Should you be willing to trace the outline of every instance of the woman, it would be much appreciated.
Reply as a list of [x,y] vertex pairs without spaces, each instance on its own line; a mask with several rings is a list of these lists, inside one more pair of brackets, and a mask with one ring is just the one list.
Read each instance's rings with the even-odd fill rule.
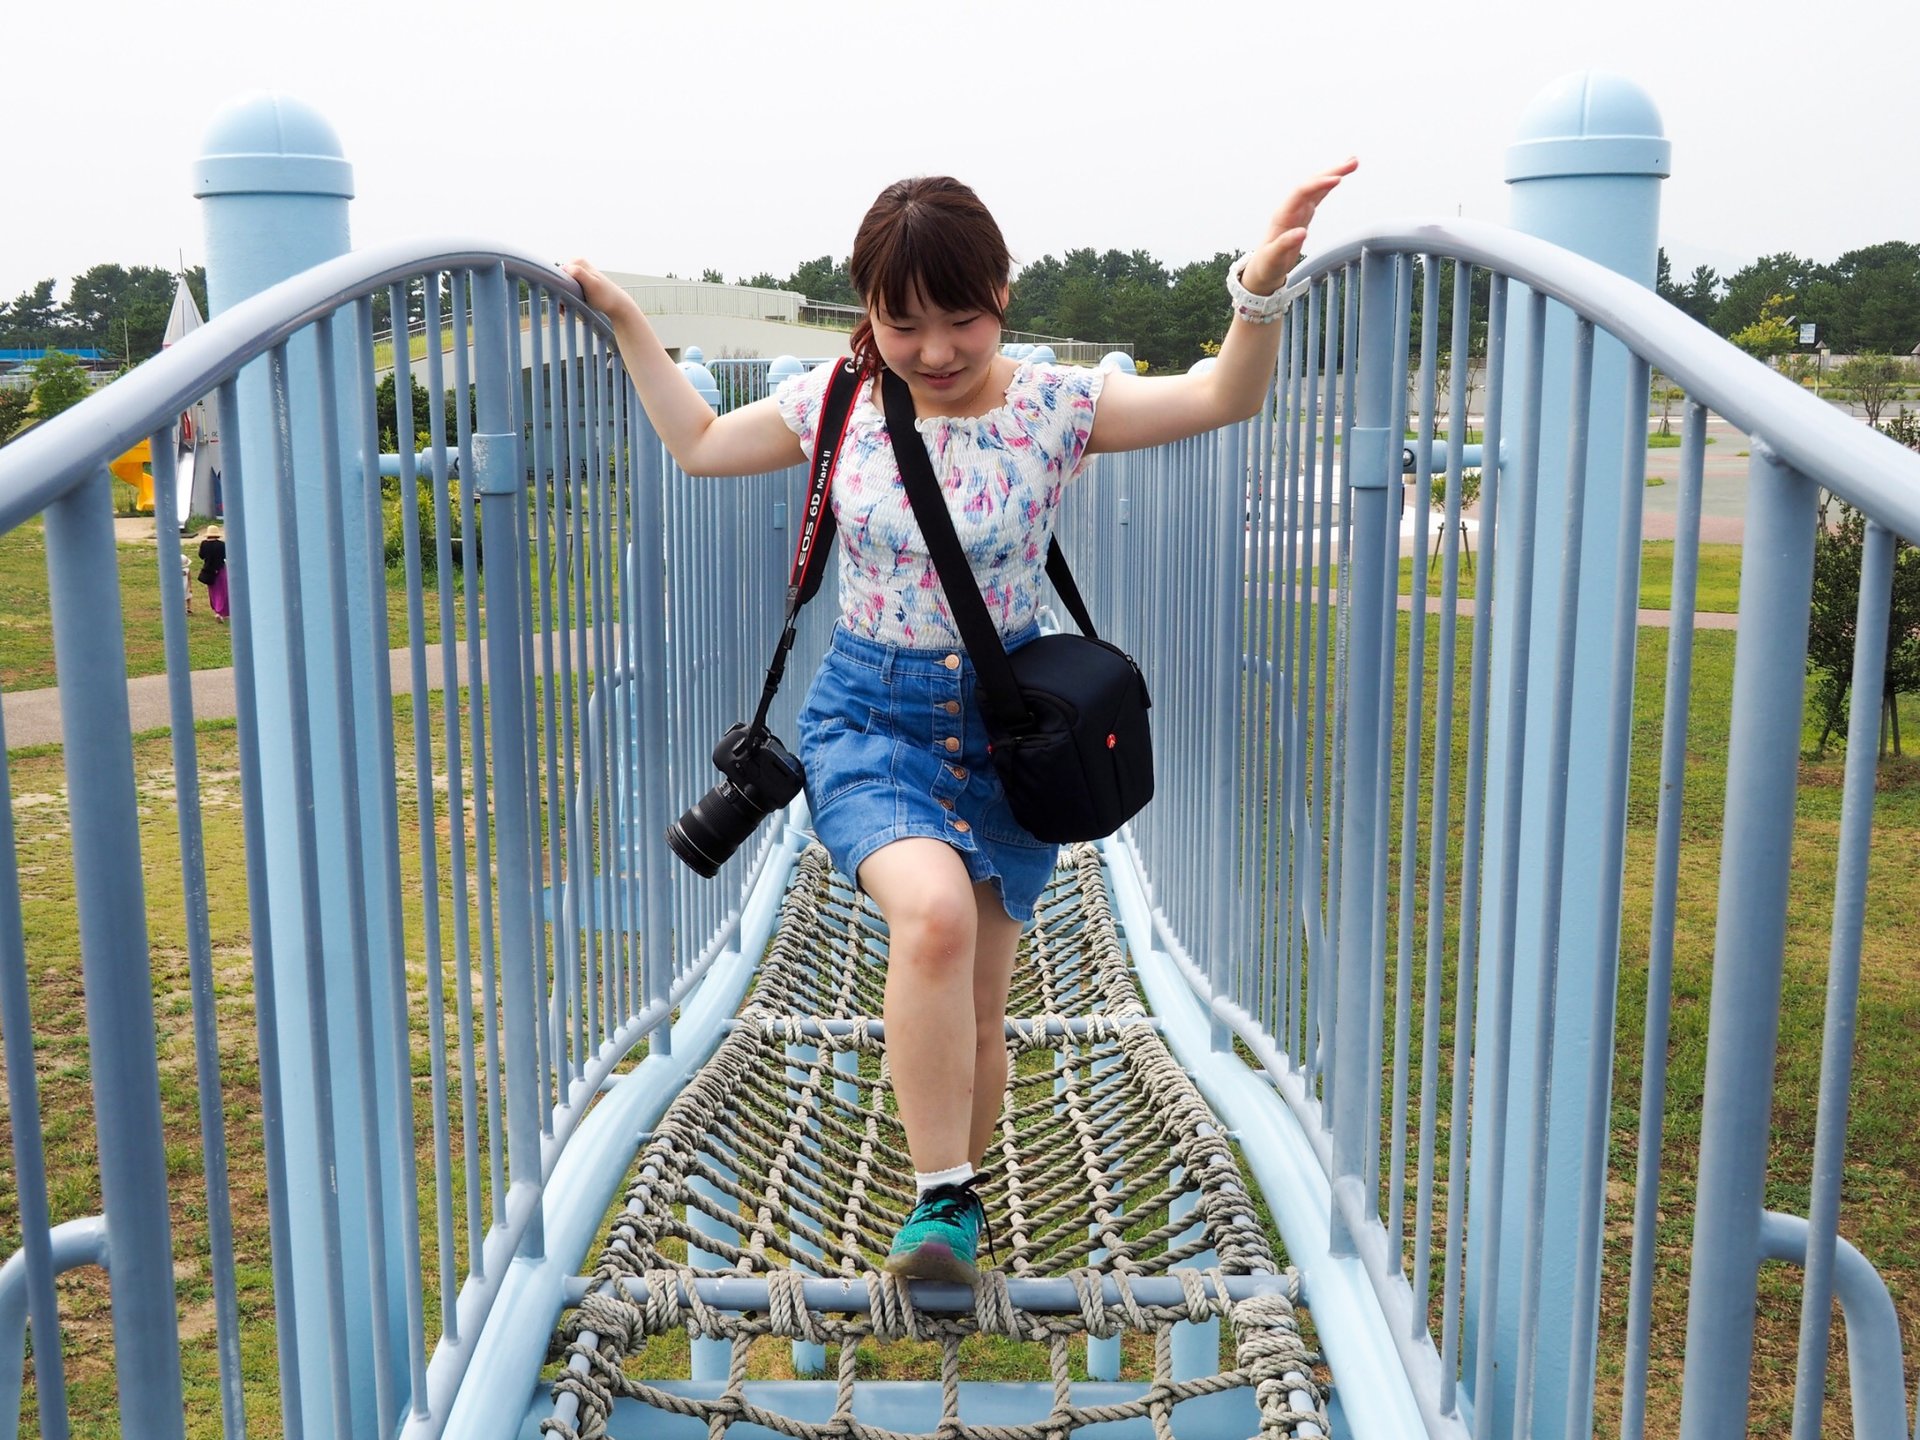
[[201,566],[198,578],[208,589],[210,607],[218,623],[226,623],[229,617],[229,603],[227,565],[227,553],[222,526],[212,523],[203,533],[198,549]]
[[[839,457],[831,491],[840,544],[841,620],[800,716],[799,745],[814,828],[840,868],[873,898],[890,932],[884,1012],[891,1075],[920,1199],[889,1250],[888,1269],[912,1278],[973,1282],[983,1212],[975,1190],[1006,1087],[1005,1007],[1019,937],[1054,866],[1055,847],[1038,842],[1014,821],[989,760],[972,669],[901,484],[878,393],[883,368],[905,379],[959,535],[1007,649],[1031,640],[1060,491],[1090,454],[1160,445],[1252,416],[1277,363],[1279,290],[1299,255],[1314,210],[1356,165],[1351,159],[1303,183],[1275,214],[1264,242],[1235,266],[1228,283],[1236,314],[1214,365],[1202,373],[1155,379],[1015,361],[999,353],[1012,262],[997,223],[969,188],[943,176],[900,181],[883,191],[858,228],[849,268],[868,311],[851,340],[864,380]],[[634,299],[583,260],[564,267],[613,325],[623,360],[657,433],[682,467],[695,475],[749,475],[806,462],[832,366],[789,379],[774,396],[717,418],[666,354]]]

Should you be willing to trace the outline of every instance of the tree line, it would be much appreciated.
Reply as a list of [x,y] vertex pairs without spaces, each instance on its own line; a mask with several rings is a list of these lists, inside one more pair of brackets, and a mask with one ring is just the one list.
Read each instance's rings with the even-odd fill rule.
[[1909,354],[1920,341],[1920,243],[1893,240],[1847,252],[1830,263],[1819,263],[1787,252],[1761,257],[1724,279],[1712,266],[1699,265],[1685,281],[1676,281],[1664,248],[1659,253],[1656,289],[1662,298],[1729,340],[1771,316],[1784,323],[1789,313],[1795,325],[1816,324],[1819,342],[1838,355]]
[[[1681,281],[1661,250],[1655,290],[1676,307],[1729,339],[1765,321],[1817,324],[1821,342],[1837,354],[1908,354],[1920,342],[1920,243],[1893,240],[1847,252],[1828,264],[1783,252],[1761,257],[1727,277],[1703,264]],[[1086,340],[1123,342],[1154,371],[1182,370],[1218,345],[1228,323],[1223,284],[1229,253],[1171,268],[1146,251],[1084,248],[1046,255],[1020,268],[1012,283],[1006,326],[1014,330]],[[124,364],[138,363],[159,350],[177,275],[161,267],[107,263],[74,276],[64,301],[53,298],[57,281],[46,278],[0,307],[0,348],[98,348]],[[824,255],[800,264],[783,279],[765,270],[733,283],[799,292],[818,303],[858,305],[846,260]],[[190,289],[205,313],[205,267],[186,271]],[[707,269],[699,278],[722,283],[720,271]],[[1451,266],[1443,272],[1443,285],[1451,285]]]
[[[1847,252],[1828,264],[1782,252],[1757,259],[1726,278],[1705,264],[1678,282],[1664,248],[1658,254],[1656,290],[1662,298],[1730,340],[1768,319],[1817,324],[1820,341],[1836,354],[1909,354],[1920,341],[1920,243],[1893,240]],[[1006,328],[1083,340],[1125,342],[1153,371],[1181,370],[1218,347],[1228,322],[1223,286],[1230,253],[1171,269],[1147,251],[1083,248],[1043,256],[1021,268],[1012,281]],[[765,270],[732,283],[804,293],[813,302],[859,305],[846,261],[824,255],[800,265],[784,279]],[[1485,276],[1476,274],[1473,333],[1476,349],[1484,337]],[[1452,268],[1442,268],[1442,316],[1451,314]],[[726,283],[721,272],[708,268],[699,277],[708,283]],[[1424,294],[1416,288],[1413,306],[1417,322]],[[1768,307],[1779,298],[1789,310]]]
[[[0,307],[0,348],[31,348],[98,349],[123,366],[137,363],[160,351],[179,275],[161,266],[99,264],[72,278],[65,300],[54,299],[55,279],[44,279]],[[190,291],[204,316],[207,308],[205,266],[196,266],[185,272]]]
[[[1181,371],[1219,346],[1229,315],[1223,280],[1233,257],[1229,252],[1171,269],[1145,250],[1100,252],[1088,247],[1070,250],[1057,259],[1051,253],[1022,267],[1013,279],[1004,325],[1009,330],[1125,346],[1152,371]],[[851,282],[848,260],[824,255],[800,265],[784,279],[764,271],[732,283],[797,292],[818,303],[857,305],[861,302]],[[709,283],[725,283],[721,272],[708,268],[698,278]]]

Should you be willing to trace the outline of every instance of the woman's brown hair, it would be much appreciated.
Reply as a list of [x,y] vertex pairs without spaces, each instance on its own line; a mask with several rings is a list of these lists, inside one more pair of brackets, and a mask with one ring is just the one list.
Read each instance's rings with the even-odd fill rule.
[[851,280],[868,311],[855,326],[850,345],[857,362],[870,373],[882,368],[870,318],[876,302],[892,315],[904,314],[917,300],[951,311],[983,311],[1003,319],[1003,294],[1009,280],[1011,258],[998,224],[970,187],[948,176],[902,179],[884,189],[864,217],[855,238],[850,262]]

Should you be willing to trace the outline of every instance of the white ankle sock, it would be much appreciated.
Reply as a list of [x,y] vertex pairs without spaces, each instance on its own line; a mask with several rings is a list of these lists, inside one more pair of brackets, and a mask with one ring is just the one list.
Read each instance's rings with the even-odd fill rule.
[[923,1197],[933,1188],[944,1185],[958,1185],[971,1178],[975,1173],[972,1164],[963,1162],[959,1165],[933,1172],[914,1172],[918,1198]]

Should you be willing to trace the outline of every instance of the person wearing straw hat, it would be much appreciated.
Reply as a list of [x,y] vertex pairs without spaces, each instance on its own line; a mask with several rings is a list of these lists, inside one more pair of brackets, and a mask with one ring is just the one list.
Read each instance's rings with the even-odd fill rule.
[[210,607],[217,621],[225,624],[230,615],[227,566],[227,550],[222,526],[216,523],[207,527],[198,546],[198,556],[202,563],[198,578],[208,589]]

